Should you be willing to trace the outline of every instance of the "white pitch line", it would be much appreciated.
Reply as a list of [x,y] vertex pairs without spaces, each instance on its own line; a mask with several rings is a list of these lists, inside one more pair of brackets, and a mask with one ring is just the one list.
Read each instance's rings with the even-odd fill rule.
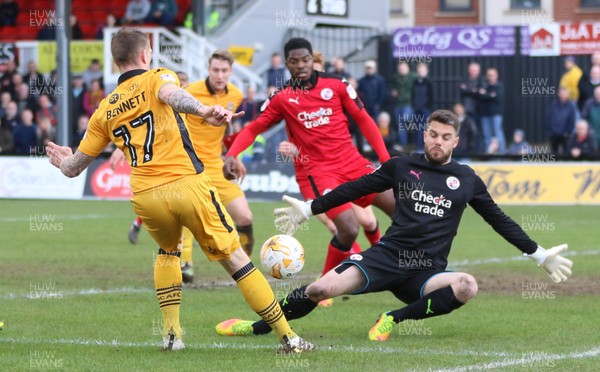
[[[497,352],[465,350],[459,351],[423,349],[415,350],[411,350],[399,348],[383,347],[371,347],[361,346],[357,347],[350,345],[348,346],[336,346],[318,347],[317,351],[332,352],[385,353],[383,354],[397,353],[421,355],[441,355],[464,356],[508,357],[516,357],[518,353]],[[56,339],[28,339],[0,338],[0,343],[23,344],[56,344],[67,345],[90,346],[129,347],[160,347],[162,344],[158,342],[124,342],[117,340],[107,340],[69,339],[62,338]],[[241,350],[270,349],[276,350],[278,346],[275,342],[271,345],[247,343],[242,343],[215,342],[203,344],[186,344],[186,349],[237,349]]]
[[94,214],[72,215],[67,215],[63,216],[59,215],[54,215],[50,213],[34,213],[30,216],[14,217],[4,217],[0,218],[0,222],[28,222],[37,215],[43,215],[45,214],[53,216],[53,223],[55,219],[58,223],[58,221],[70,220],[93,219],[114,219],[114,215],[100,214]]
[[573,352],[565,354],[551,354],[543,352],[526,353],[526,354],[519,358],[511,358],[493,362],[471,365],[448,369],[438,370],[438,372],[454,372],[475,371],[514,366],[528,366],[532,368],[545,368],[554,367],[554,361],[568,359],[578,359],[596,357],[600,355],[600,347],[596,347],[589,350],[581,352]]

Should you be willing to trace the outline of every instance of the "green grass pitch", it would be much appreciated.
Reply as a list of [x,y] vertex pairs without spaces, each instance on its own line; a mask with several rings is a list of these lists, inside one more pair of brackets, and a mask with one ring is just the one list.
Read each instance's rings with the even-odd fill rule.
[[[501,238],[470,209],[466,210],[450,259],[450,268],[471,273],[478,279],[480,291],[474,300],[450,315],[402,324],[384,344],[367,340],[367,332],[381,312],[403,307],[391,294],[385,293],[338,298],[332,308],[317,309],[306,318],[292,322],[293,328],[302,336],[316,343],[318,350],[312,353],[290,356],[276,356],[277,341],[273,335],[241,338],[219,337],[213,329],[218,322],[231,317],[256,318],[219,264],[208,262],[199,249],[194,252],[197,287],[184,287],[181,319],[187,348],[177,353],[160,353],[160,314],[154,292],[152,263],[157,248],[146,231],[141,231],[139,245],[131,246],[127,239],[128,226],[134,216],[129,203],[112,201],[66,201],[0,200],[0,321],[5,322],[0,334],[0,371],[41,370],[133,371],[163,370],[192,371],[267,371],[290,370],[333,371],[341,370],[372,371],[436,370],[464,371],[497,368],[505,370],[598,370],[600,366],[600,337],[598,333],[598,289],[600,260],[598,207],[504,207],[505,211],[526,229],[539,244],[546,247],[567,242],[570,246],[569,255],[575,261],[572,280],[561,285],[553,284],[542,271]],[[295,235],[305,246],[306,266],[299,276],[288,281],[270,281],[279,299],[290,289],[313,280],[320,273],[330,235],[314,217],[306,229]],[[255,218],[256,252],[268,237],[275,234],[271,210],[280,203],[251,203]],[[390,220],[377,211],[383,232]],[[359,241],[366,248],[366,240],[361,234]]]

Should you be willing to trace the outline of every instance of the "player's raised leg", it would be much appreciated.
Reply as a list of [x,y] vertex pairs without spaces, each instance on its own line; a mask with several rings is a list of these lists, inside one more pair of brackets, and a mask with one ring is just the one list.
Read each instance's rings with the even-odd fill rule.
[[383,341],[387,340],[393,329],[394,325],[407,319],[423,319],[447,314],[460,307],[476,295],[478,288],[474,277],[469,274],[458,272],[442,272],[432,276],[421,286],[421,298],[400,309],[387,312],[380,315],[376,323],[369,332],[369,338],[374,341]]
[[300,338],[291,330],[270,286],[262,274],[254,266],[245,252],[241,248],[238,235],[233,226],[233,222],[219,198],[217,191],[212,184],[208,176],[200,173],[193,181],[182,185],[181,191],[186,195],[185,202],[175,205],[173,210],[180,211],[182,223],[190,229],[206,255],[212,261],[218,261],[232,277],[236,282],[241,292],[251,309],[261,316],[264,320],[276,333],[281,343],[283,352],[300,352],[314,349],[314,345]]

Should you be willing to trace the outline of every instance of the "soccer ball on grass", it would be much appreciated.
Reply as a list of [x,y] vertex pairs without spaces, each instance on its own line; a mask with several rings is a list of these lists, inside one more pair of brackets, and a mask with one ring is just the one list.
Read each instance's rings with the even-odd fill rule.
[[296,239],[289,235],[280,234],[269,238],[263,245],[260,252],[260,258],[263,268],[273,277],[277,279],[285,279],[290,278],[302,270],[304,263],[304,250],[300,242]]

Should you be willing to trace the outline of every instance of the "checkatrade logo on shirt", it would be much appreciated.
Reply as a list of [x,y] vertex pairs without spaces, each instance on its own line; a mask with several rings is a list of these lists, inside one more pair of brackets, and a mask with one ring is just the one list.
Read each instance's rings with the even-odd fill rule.
[[411,199],[415,201],[414,208],[415,211],[420,213],[434,215],[434,216],[443,217],[445,213],[445,209],[450,209],[452,205],[452,201],[448,199],[443,195],[435,196],[418,189],[411,192]]
[[308,112],[304,111],[297,114],[298,119],[304,123],[305,127],[309,129],[315,127],[331,123],[329,118],[333,113],[332,108],[325,108],[321,107],[319,110],[312,112]]

